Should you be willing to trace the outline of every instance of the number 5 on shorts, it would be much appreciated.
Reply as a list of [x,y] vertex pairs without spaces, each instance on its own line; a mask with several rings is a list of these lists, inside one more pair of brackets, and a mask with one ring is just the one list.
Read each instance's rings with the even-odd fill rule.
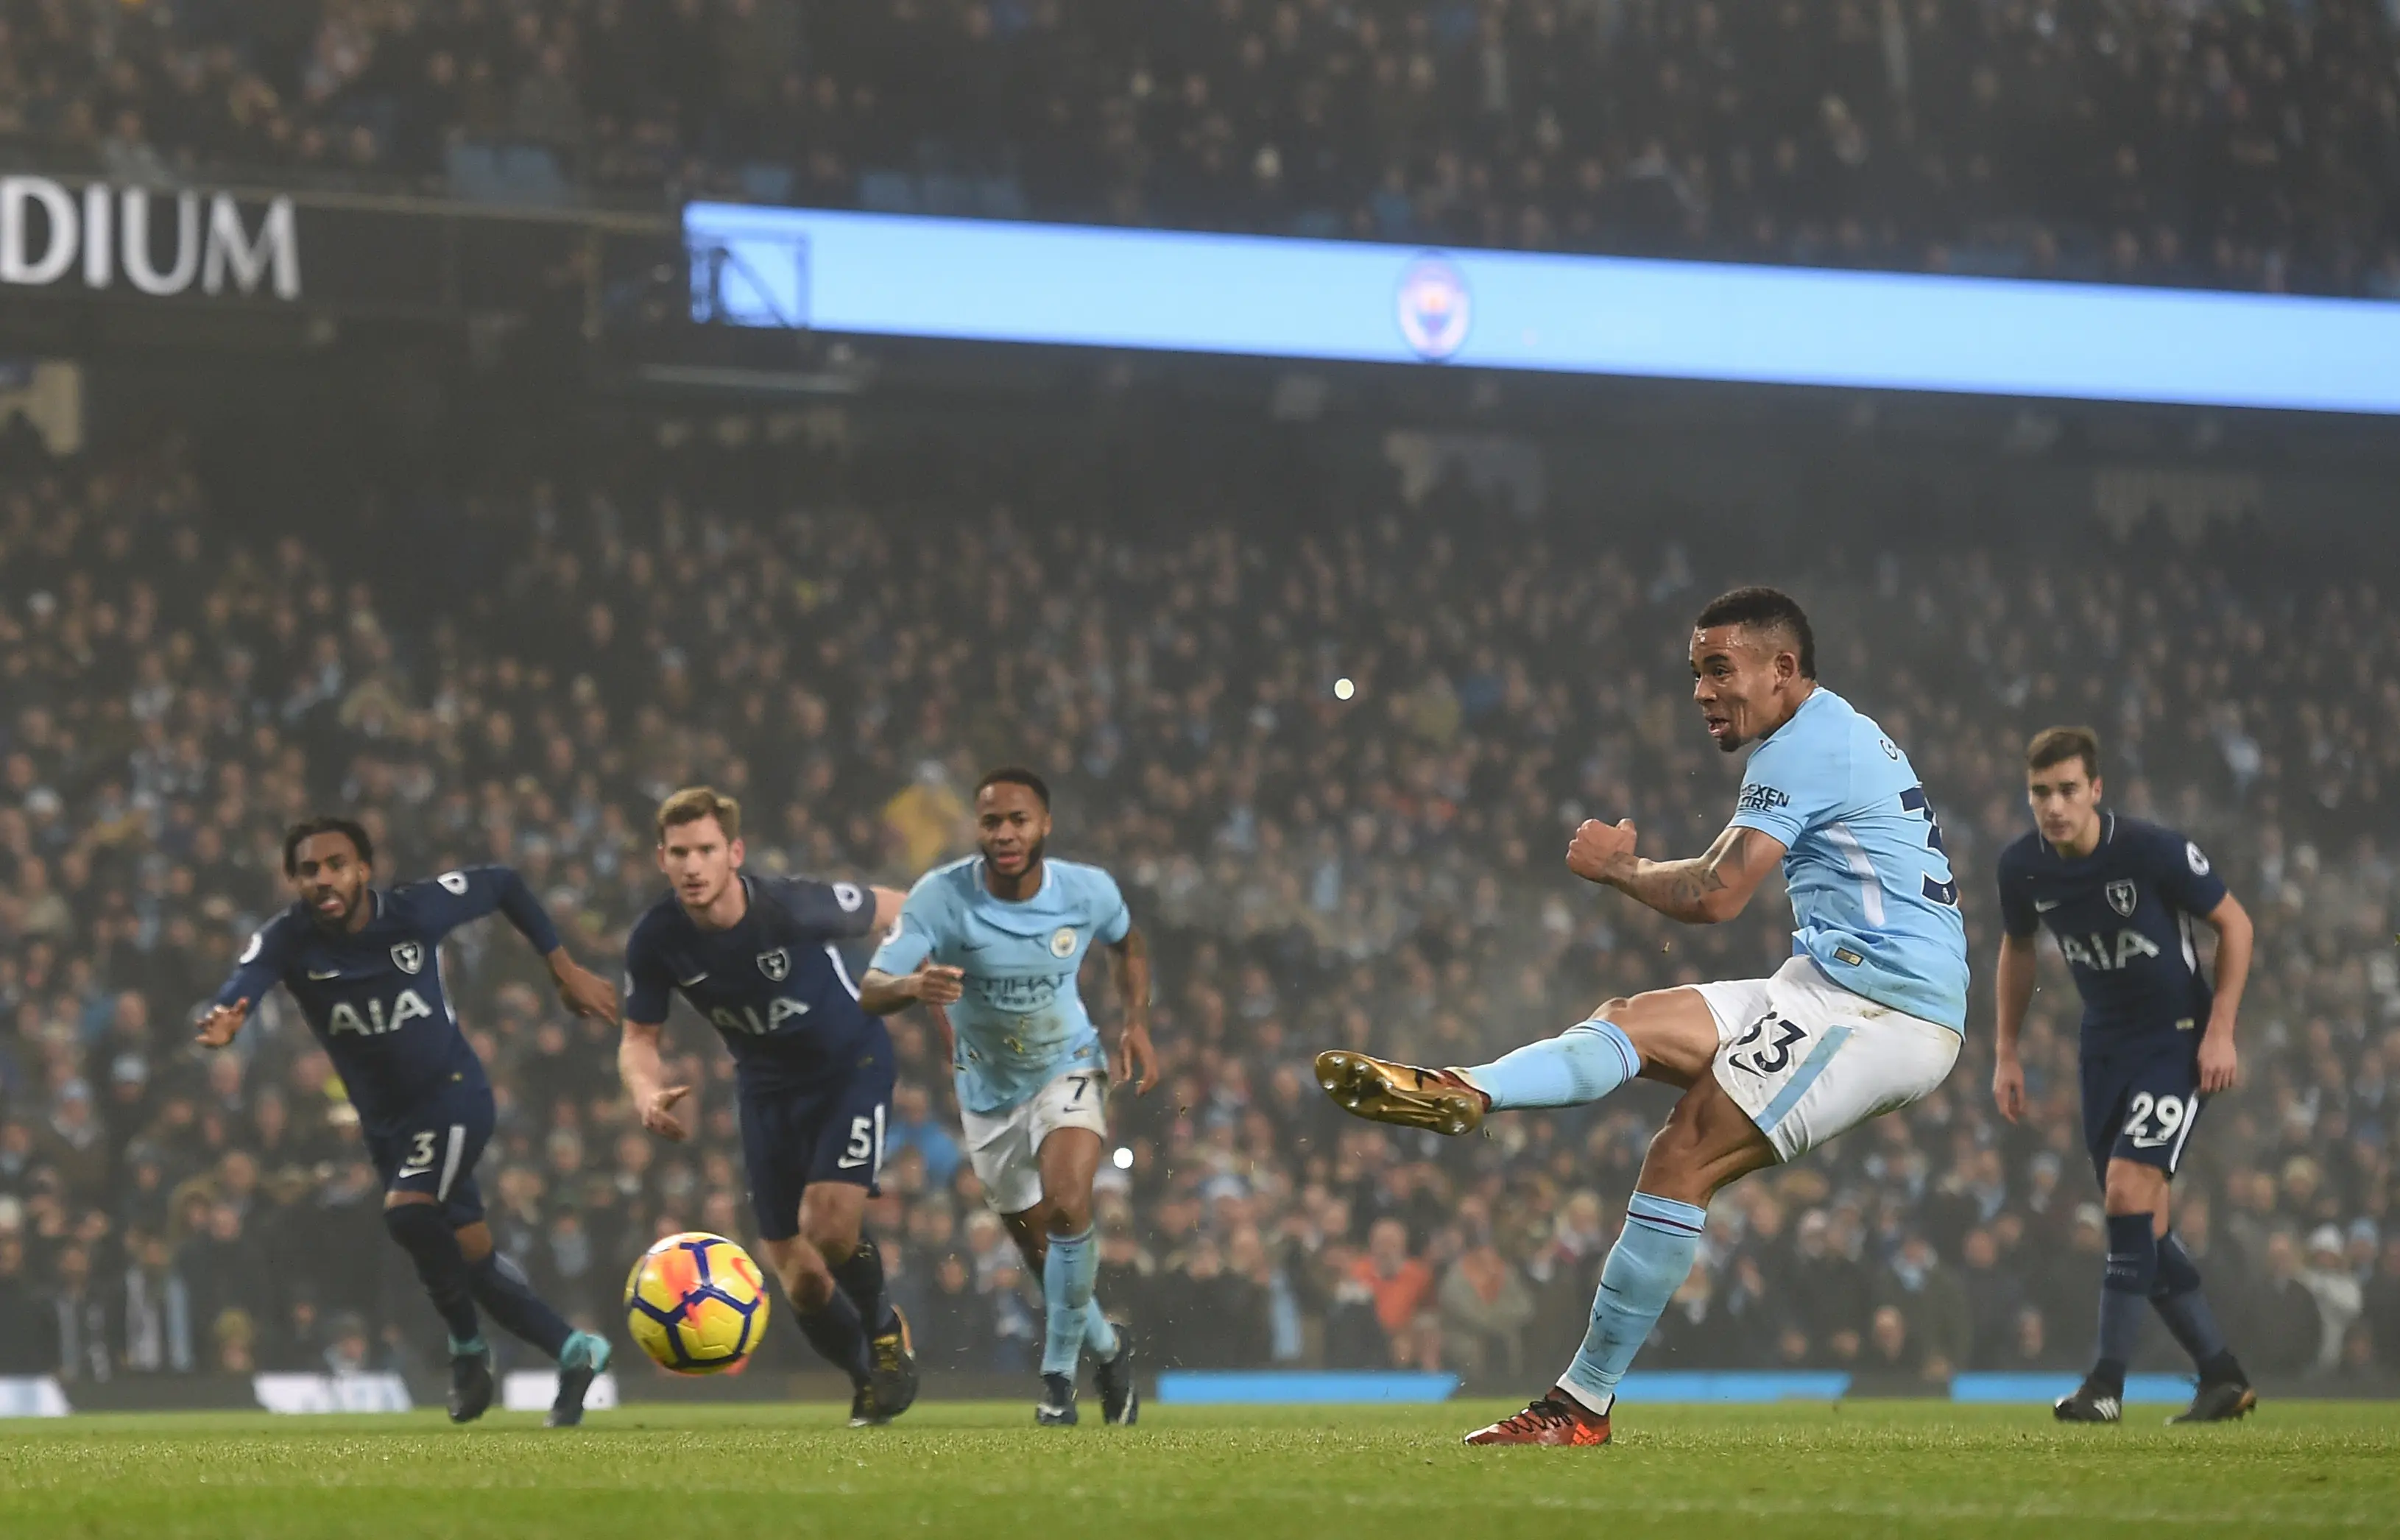
[[878,1104],[871,1115],[859,1115],[852,1119],[845,1150],[837,1163],[838,1169],[851,1169],[865,1166],[880,1172],[884,1138],[885,1108]]

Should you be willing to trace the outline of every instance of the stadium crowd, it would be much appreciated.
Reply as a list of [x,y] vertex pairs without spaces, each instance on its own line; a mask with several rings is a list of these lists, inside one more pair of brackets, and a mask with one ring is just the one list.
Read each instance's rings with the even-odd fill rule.
[[[754,865],[903,882],[968,842],[961,790],[989,762],[1029,759],[1057,790],[1057,852],[1112,866],[1156,942],[1161,1088],[1113,1102],[1130,1168],[1102,1172],[1103,1302],[1142,1327],[1157,1365],[1421,1365],[1533,1384],[1572,1347],[1663,1094],[1640,1086],[1596,1111],[1497,1119],[1490,1137],[1446,1142],[1346,1120],[1315,1091],[1307,1060],[1330,1043],[1459,1063],[1565,1027],[1607,993],[1766,971],[1788,949],[1780,901],[1710,931],[1680,928],[1563,873],[1565,834],[1587,811],[1636,817],[1652,853],[1705,844],[1738,783],[1692,720],[1680,647],[1697,603],[1743,572],[1662,538],[1613,545],[1486,507],[1453,484],[1414,502],[1386,483],[1347,506],[1286,489],[1267,464],[1224,464],[1183,494],[1215,518],[1131,519],[1092,484],[1021,467],[947,501],[882,497],[841,453],[793,445],[800,494],[718,488],[661,456],[649,477],[524,485],[410,516],[415,565],[376,559],[344,520],[261,544],[218,515],[172,443],[129,458],[30,468],[0,482],[0,1373],[111,1375],[423,1364],[435,1325],[376,1219],[381,1196],[323,1057],[280,996],[227,1053],[197,1051],[187,1023],[254,924],[281,903],[279,831],[313,809],[354,809],[375,834],[384,881],[491,860],[523,870],[587,964],[612,969],[626,924],[658,893],[648,811],[667,789],[704,779],[746,799]],[[2200,1122],[2180,1184],[2180,1230],[2254,1373],[2337,1383],[2400,1370],[2400,1230],[2390,1233],[2400,1033],[2393,809],[2400,796],[2400,623],[2368,580],[2089,542],[2072,569],[1926,539],[1780,575],[1818,613],[1824,675],[1908,745],[1943,814],[1981,975],[1997,945],[1991,859],[2025,822],[2019,752],[2027,729],[2064,718],[2100,728],[2111,798],[2190,830],[2259,920],[2241,1088]],[[1959,1070],[1934,1097],[1729,1192],[1646,1366],[1837,1367],[1893,1383],[1971,1368],[2079,1367],[2088,1349],[2104,1230],[2078,1127],[2073,990],[2050,957],[2025,1043],[2035,1111],[2012,1127],[1992,1111],[1986,978]],[[652,1236],[691,1227],[747,1235],[725,1053],[680,1006],[668,1032],[702,1110],[692,1145],[646,1137],[618,1093],[611,1030],[564,1015],[526,950],[495,923],[455,937],[447,976],[502,1101],[482,1177],[500,1244],[577,1322],[616,1334],[622,1270]],[[1031,1289],[961,1160],[946,1075],[925,1021],[894,1017],[903,1078],[875,1224],[924,1357],[938,1370],[1027,1370],[1041,1338]],[[770,1360],[806,1362],[789,1331],[770,1334]]]
[[43,170],[90,166],[147,182],[258,169],[305,180],[432,186],[520,198],[724,196],[774,201],[1915,270],[1959,270],[2400,297],[2400,47],[2390,5],[2362,0],[893,0],[839,8],[785,0],[309,0],[258,8],[212,0],[7,0],[0,6],[0,152]]

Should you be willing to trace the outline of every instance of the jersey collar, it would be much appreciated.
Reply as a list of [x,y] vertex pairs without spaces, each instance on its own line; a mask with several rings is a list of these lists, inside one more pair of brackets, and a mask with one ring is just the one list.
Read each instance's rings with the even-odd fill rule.
[[991,903],[1011,906],[1030,905],[1041,899],[1046,892],[1052,873],[1050,860],[1044,856],[1042,881],[1033,893],[1017,900],[1003,899],[992,893],[986,879],[987,862],[979,853],[975,858],[975,889],[984,899]]

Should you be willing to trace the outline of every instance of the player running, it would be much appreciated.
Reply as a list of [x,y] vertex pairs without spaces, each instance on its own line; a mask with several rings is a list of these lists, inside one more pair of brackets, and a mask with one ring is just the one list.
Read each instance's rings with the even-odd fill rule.
[[[2083,1002],[2080,1061],[2084,1138],[2104,1193],[2109,1247],[2102,1285],[2096,1361],[2079,1389],[2053,1405],[2060,1422],[2120,1422],[2124,1377],[2137,1342],[2146,1302],[2156,1310],[2199,1370],[2195,1398],[2175,1423],[2240,1419],[2258,1399],[2213,1317],[2196,1264],[2171,1231],[2170,1185],[2204,1100],[2236,1081],[2235,1022],[2252,953],[2253,923],[2196,844],[2175,832],[2102,810],[2097,736],[2085,727],[2053,727],[2035,735],[2027,748],[2028,799],[2039,825],[2000,852],[1998,875],[2005,931],[1998,954],[1995,1094],[2001,1114],[2015,1123],[2027,1104],[2017,1040],[2035,984],[2035,932],[2045,923],[2056,939]],[[2201,974],[2191,923],[2197,918],[2217,933],[2214,991]]]
[[1811,629],[1799,605],[1775,589],[1743,588],[1719,596],[1698,617],[1690,647],[1695,700],[1721,752],[1756,743],[1731,822],[1702,857],[1663,863],[1637,858],[1634,825],[1584,822],[1566,853],[1570,870],[1688,924],[1733,919],[1780,858],[1795,915],[1794,955],[1769,978],[1676,988],[1608,1002],[1566,1032],[1472,1069],[1416,1069],[1335,1049],[1317,1056],[1318,1082],[1338,1103],[1363,1117],[1455,1135],[1475,1128],[1491,1111],[1586,1105],[1639,1075],[1685,1088],[1647,1152],[1620,1236],[1606,1259],[1587,1339],[1556,1386],[1520,1413],[1466,1436],[1467,1444],[1603,1445],[1619,1380],[1690,1269],[1714,1193],[1744,1174],[1793,1159],[1874,1116],[1916,1102],[1944,1080],[1961,1049],[1969,971],[1955,883],[1933,812],[1904,754],[1875,723],[1817,681]]
[[438,946],[448,932],[498,910],[549,963],[563,1003],[578,1015],[615,1020],[615,990],[569,957],[545,910],[516,872],[505,866],[473,866],[382,891],[372,886],[374,853],[367,831],[346,817],[320,816],[292,826],[283,839],[283,866],[296,901],[255,933],[198,1027],[198,1042],[212,1049],[231,1043],[254,1002],[279,983],[288,990],[342,1080],[386,1190],[383,1216],[390,1235],[410,1255],[429,1296],[448,1327],[451,1370],[447,1415],[462,1424],[483,1415],[495,1392],[490,1350],[481,1335],[477,1307],[560,1364],[559,1384],[548,1425],[579,1424],[587,1391],[611,1355],[605,1338],[574,1329],[533,1291],[524,1273],[495,1249],[473,1170],[496,1123],[494,1096],[484,1066],[462,1031],[444,990]]
[[674,1141],[688,1136],[675,1110],[690,1087],[667,1083],[658,1044],[675,991],[719,1030],[736,1063],[743,1152],[753,1210],[763,1248],[811,1346],[852,1381],[852,1427],[886,1424],[914,1402],[919,1383],[906,1319],[887,1297],[880,1251],[863,1228],[866,1202],[876,1189],[894,1076],[893,1050],[882,1021],[862,1011],[836,944],[891,926],[903,898],[896,890],[744,875],[739,803],[702,785],[671,794],[657,811],[658,862],[674,888],[632,927],[626,948],[626,1002],[618,1068],[645,1127]]
[[[1098,1260],[1092,1221],[1092,1187],[1107,1129],[1104,1101],[1112,1078],[1145,1092],[1157,1075],[1147,1027],[1151,974],[1146,946],[1112,878],[1098,867],[1044,858],[1051,824],[1047,785],[1030,770],[1002,768],[986,776],[975,792],[980,853],[932,870],[917,882],[862,983],[862,1003],[880,1015],[917,1002],[948,1013],[963,1128],[974,1170],[1044,1288],[1045,1323],[1039,1425],[1076,1424],[1075,1372],[1084,1347],[1095,1355],[1105,1422],[1127,1425],[1138,1418],[1131,1333],[1110,1323],[1093,1295]],[[1124,1014],[1113,1063],[1104,1063],[1098,1036],[1078,991],[1078,973],[1096,943],[1108,949]]]

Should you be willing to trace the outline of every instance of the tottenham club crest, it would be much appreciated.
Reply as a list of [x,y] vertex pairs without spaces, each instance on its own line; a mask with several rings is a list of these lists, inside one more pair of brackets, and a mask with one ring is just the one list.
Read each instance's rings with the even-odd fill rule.
[[790,958],[787,948],[779,947],[757,955],[756,961],[760,972],[770,981],[780,983],[787,977],[790,970]]
[[2122,917],[2131,918],[2137,905],[2137,892],[2134,882],[2129,879],[2108,881],[2105,891],[2106,897],[2112,909]]
[[395,965],[404,973],[413,975],[420,972],[424,960],[424,949],[421,942],[411,940],[393,945],[390,948],[390,956]]
[[1471,295],[1459,270],[1449,260],[1429,253],[1411,263],[1401,276],[1396,298],[1397,324],[1409,346],[1422,358],[1436,362],[1451,358],[1462,348],[1468,334],[1472,309]]
[[1070,927],[1062,927],[1055,933],[1050,941],[1050,947],[1055,957],[1063,960],[1072,955],[1077,946],[1076,933]]

